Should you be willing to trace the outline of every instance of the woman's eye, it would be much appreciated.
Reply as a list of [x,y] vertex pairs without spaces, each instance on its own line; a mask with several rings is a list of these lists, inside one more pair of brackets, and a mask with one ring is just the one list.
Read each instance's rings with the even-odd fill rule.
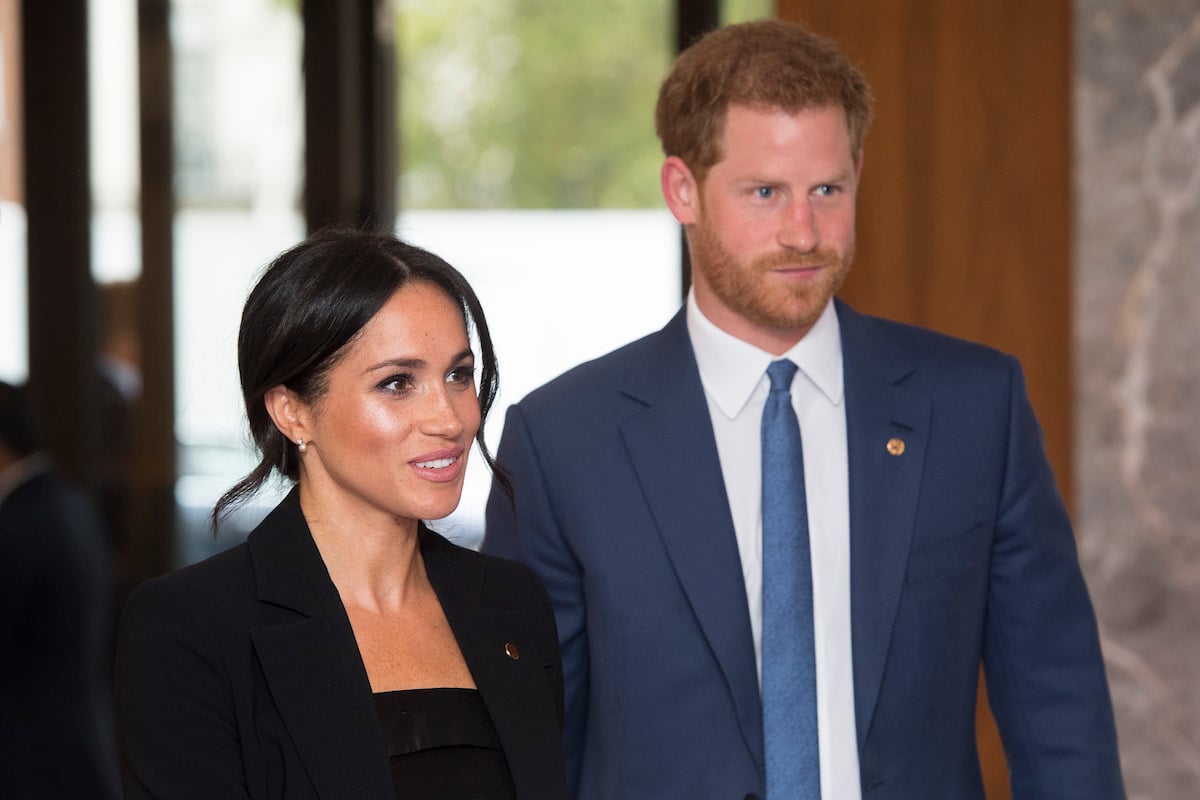
[[447,383],[463,385],[473,382],[473,367],[465,365],[453,369],[447,374],[446,381]]
[[396,393],[401,393],[411,388],[414,383],[411,375],[404,374],[391,376],[380,383],[379,387],[385,391]]

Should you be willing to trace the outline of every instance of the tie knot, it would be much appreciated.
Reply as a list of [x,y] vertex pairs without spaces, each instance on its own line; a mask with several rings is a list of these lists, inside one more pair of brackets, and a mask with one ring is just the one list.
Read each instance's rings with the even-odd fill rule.
[[793,378],[798,368],[796,364],[787,359],[781,359],[771,363],[766,371],[770,382],[770,392],[789,392]]

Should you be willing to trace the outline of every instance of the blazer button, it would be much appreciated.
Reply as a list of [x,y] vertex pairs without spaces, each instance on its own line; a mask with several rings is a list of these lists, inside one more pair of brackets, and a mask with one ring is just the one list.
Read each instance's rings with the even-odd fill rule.
[[745,795],[744,800],[760,800],[759,796],[754,793],[749,793]]
[[513,660],[519,660],[520,656],[517,646],[513,643],[510,642],[505,644],[504,650],[507,656]]

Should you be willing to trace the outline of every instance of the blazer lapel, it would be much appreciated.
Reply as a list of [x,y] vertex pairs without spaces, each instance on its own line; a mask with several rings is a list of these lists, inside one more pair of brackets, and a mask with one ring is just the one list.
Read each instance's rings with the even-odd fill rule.
[[[533,649],[526,620],[519,613],[486,607],[482,602],[485,560],[463,558],[453,545],[427,530],[422,530],[422,553],[427,573],[501,741],[518,796],[525,797],[561,797],[567,793],[564,776],[547,767],[561,759],[559,717],[547,685],[545,666]],[[516,646],[516,659],[510,655],[511,646]]]
[[852,638],[857,733],[860,751],[870,727],[883,675],[905,573],[912,536],[931,417],[931,400],[900,385],[904,378],[911,374],[915,367],[892,350],[885,338],[871,336],[870,321],[838,302],[838,313],[843,345],[848,446],[851,559]]
[[657,336],[657,347],[630,376],[622,392],[646,407],[626,421],[621,429],[628,453],[675,571],[714,656],[720,666],[736,706],[745,743],[759,766],[763,767],[762,716],[756,664],[740,557],[703,387],[687,333],[685,311],[681,310]]
[[369,682],[346,612],[330,579],[301,512],[296,490],[250,536],[249,545],[258,581],[259,598],[264,602],[293,610],[301,616],[296,622],[258,627],[251,631],[252,641],[274,701],[311,780],[321,798],[373,798],[394,800],[395,794]]

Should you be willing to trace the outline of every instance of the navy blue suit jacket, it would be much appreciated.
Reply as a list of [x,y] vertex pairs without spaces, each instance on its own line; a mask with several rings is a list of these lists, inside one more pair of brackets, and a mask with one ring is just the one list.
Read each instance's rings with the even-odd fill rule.
[[[1071,527],[1052,474],[1017,361],[988,348],[856,313],[840,302],[849,462],[852,638],[856,724],[863,798],[982,799],[974,723],[980,661],[1009,760],[1015,798],[1102,800],[1123,797],[1113,721],[1093,613],[1078,564]],[[484,550],[525,561],[541,576],[555,606],[566,680],[565,740],[569,779],[580,800],[623,797],[738,798],[764,795],[761,703],[740,560],[706,402],[682,311],[661,331],[560,376],[510,409],[497,456],[516,486],[515,510],[495,492],[489,504]],[[903,455],[890,455],[886,443],[895,436],[906,443]]]

